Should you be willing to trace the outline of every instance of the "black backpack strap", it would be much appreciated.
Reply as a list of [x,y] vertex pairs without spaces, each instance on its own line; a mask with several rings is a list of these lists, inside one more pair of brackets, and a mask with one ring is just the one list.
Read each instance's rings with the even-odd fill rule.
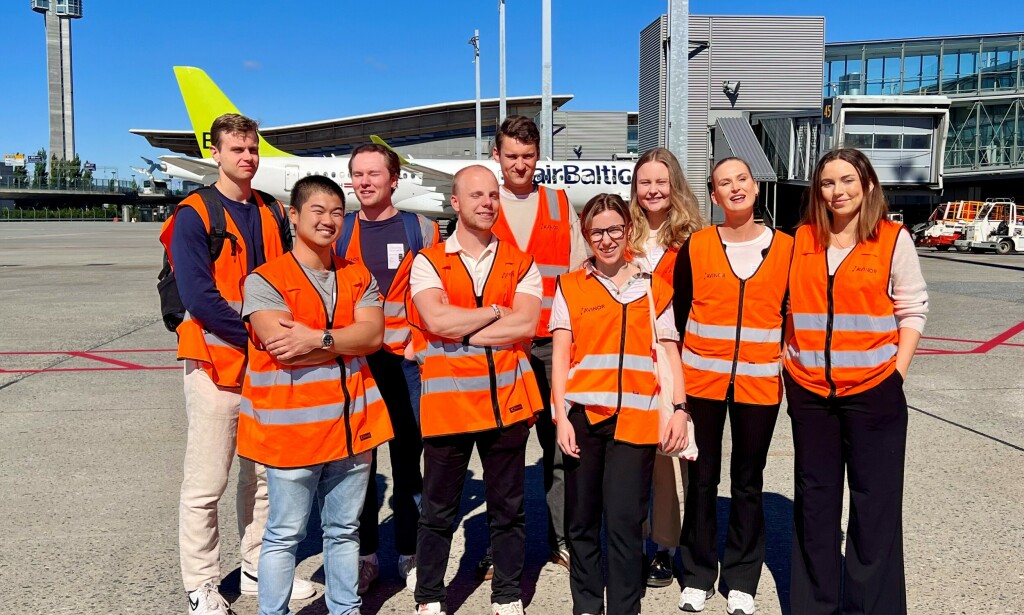
[[293,239],[290,221],[285,213],[284,206],[274,197],[268,193],[258,190],[254,190],[263,204],[267,206],[277,223],[282,246],[284,252],[290,251],[293,246]]
[[350,244],[357,218],[358,212],[349,212],[344,215],[342,231],[335,245],[335,254],[341,258],[345,258]]
[[208,244],[211,261],[216,261],[222,250],[225,239],[230,239],[232,246],[232,254],[236,254],[238,238],[226,230],[226,220],[224,206],[219,193],[212,187],[198,189],[189,194],[198,194],[202,199],[207,210],[207,214],[210,222],[210,227]]

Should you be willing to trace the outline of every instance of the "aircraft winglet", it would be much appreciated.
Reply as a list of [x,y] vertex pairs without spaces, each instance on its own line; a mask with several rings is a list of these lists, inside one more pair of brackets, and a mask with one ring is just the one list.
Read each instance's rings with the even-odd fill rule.
[[[203,70],[195,67],[175,66],[174,70],[182,97],[189,115],[203,158],[211,157],[209,149],[209,131],[214,119],[225,113],[240,113],[235,106]],[[288,157],[293,155],[274,147],[259,136],[259,152],[262,157]]]

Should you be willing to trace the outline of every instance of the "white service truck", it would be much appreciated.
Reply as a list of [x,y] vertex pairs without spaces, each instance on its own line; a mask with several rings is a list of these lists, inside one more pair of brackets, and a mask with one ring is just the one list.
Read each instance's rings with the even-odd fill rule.
[[999,254],[1008,254],[1012,252],[1024,252],[1024,206],[1017,205],[1013,199],[989,199],[985,203],[975,220],[965,226],[963,234],[953,243],[958,250],[977,252],[992,250]]

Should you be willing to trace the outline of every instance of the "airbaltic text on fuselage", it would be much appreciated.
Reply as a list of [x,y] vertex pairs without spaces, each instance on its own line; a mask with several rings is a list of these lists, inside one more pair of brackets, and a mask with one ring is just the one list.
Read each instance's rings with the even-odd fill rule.
[[633,165],[623,166],[612,164],[600,164],[590,167],[582,167],[576,164],[548,164],[540,163],[536,169],[534,179],[535,183],[548,184],[561,184],[570,185],[575,184],[594,185],[607,184],[614,185],[631,184]]

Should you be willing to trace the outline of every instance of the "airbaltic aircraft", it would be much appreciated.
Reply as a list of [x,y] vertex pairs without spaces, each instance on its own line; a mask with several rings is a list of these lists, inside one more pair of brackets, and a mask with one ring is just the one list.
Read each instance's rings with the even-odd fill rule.
[[[217,168],[209,153],[209,127],[218,115],[238,110],[203,70],[192,67],[173,67],[201,150],[205,157],[201,159],[179,156],[161,156],[161,170],[173,177],[209,184],[217,178]],[[415,159],[402,157],[403,170],[393,199],[397,208],[433,217],[454,218],[454,213],[444,196],[450,194],[452,180],[456,172],[469,165],[484,164],[501,182],[501,172],[498,163],[489,158],[482,161],[467,159]],[[634,163],[630,161],[547,161],[538,162],[534,179],[536,183],[565,190],[572,204],[579,210],[597,193],[613,192],[628,200]],[[299,157],[282,151],[269,144],[261,136],[259,140],[261,162],[252,186],[268,192],[287,204],[291,187],[300,177],[316,174],[332,177],[345,188],[347,201],[352,209],[357,205],[348,174],[348,157]],[[386,145],[380,138],[370,135],[373,141]]]

